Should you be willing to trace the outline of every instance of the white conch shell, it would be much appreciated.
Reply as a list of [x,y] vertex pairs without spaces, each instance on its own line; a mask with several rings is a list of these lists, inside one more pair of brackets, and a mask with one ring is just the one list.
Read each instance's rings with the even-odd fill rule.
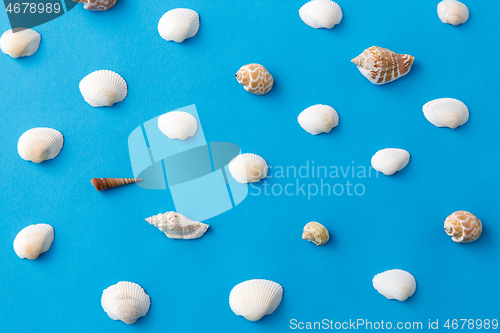
[[466,123],[469,118],[469,111],[466,105],[461,101],[451,98],[441,98],[429,102],[424,105],[423,108],[424,115],[429,122],[438,127],[447,127],[454,129]]
[[177,139],[184,140],[192,136],[197,132],[198,124],[196,118],[191,114],[186,112],[180,111],[174,111],[161,115],[158,119],[158,126],[162,133],[171,139]]
[[240,183],[257,182],[266,177],[268,173],[268,165],[266,161],[260,156],[255,154],[248,153],[244,154],[241,154],[232,159],[228,165],[228,168],[233,178]]
[[232,310],[237,316],[242,316],[251,321],[255,321],[259,320],[264,316],[273,313],[279,305],[282,299],[283,289],[279,284],[272,281],[261,279],[256,279],[243,282],[235,286],[230,293],[229,302]]
[[127,95],[127,82],[118,74],[109,70],[99,70],[89,74],[81,80],[79,87],[85,101],[94,107],[111,106],[115,103],[121,102]]
[[389,299],[396,299],[400,301],[405,301],[409,297],[413,295],[416,289],[416,282],[414,277],[409,273],[403,270],[396,269],[394,270],[389,270],[382,273],[376,275],[373,279],[373,285],[376,290],[381,294]]
[[55,158],[59,153],[62,148],[64,141],[63,135],[57,130],[50,128],[33,128],[22,134],[18,141],[18,153],[24,160],[28,160],[36,163]]
[[101,302],[102,307],[111,319],[116,320],[120,320],[128,324],[132,324],[136,322],[138,318],[146,315],[150,307],[150,297],[145,292],[142,287],[135,283],[122,281],[109,287],[103,291]]
[[301,127],[310,134],[315,135],[322,133],[329,133],[333,128],[337,126],[339,122],[339,118],[338,114],[335,109],[327,105],[322,105],[318,104],[307,108],[299,114],[298,121]]
[[444,224],[444,229],[447,234],[452,237],[452,241],[459,243],[468,243],[472,242],[476,240],[481,236],[482,230],[482,223],[476,216],[469,212],[465,211],[457,211],[447,217]]
[[383,173],[388,176],[393,174],[397,171],[402,170],[408,163],[410,158],[410,154],[406,150],[394,148],[387,148],[378,151],[372,158],[371,161],[372,167],[376,170]]
[[199,26],[199,16],[197,12],[193,10],[184,8],[176,8],[165,13],[161,18],[158,25],[158,30],[161,37],[168,41],[174,41],[181,44],[185,39],[193,37],[198,32]]
[[469,16],[469,11],[466,5],[458,1],[452,0],[443,0],[438,4],[437,8],[437,12],[440,19],[443,23],[448,23],[456,26],[464,23],[468,20]]
[[29,225],[20,231],[15,238],[13,246],[16,253],[20,258],[37,259],[40,254],[49,250],[54,238],[54,231],[52,226],[43,223],[41,224]]
[[3,33],[0,39],[0,47],[3,53],[7,54],[13,58],[23,57],[26,56],[30,56],[38,50],[41,39],[41,35],[37,32],[30,29],[26,29],[15,32],[11,29]]
[[329,233],[327,229],[322,224],[313,221],[306,224],[303,230],[302,240],[303,239],[304,239],[312,242],[317,245],[324,245],[329,239]]
[[164,214],[160,214],[144,219],[149,223],[164,232],[167,237],[175,239],[194,239],[202,237],[207,230],[209,225],[203,223],[190,220],[182,214],[171,211]]
[[303,5],[299,10],[299,14],[304,23],[311,27],[316,29],[323,28],[330,29],[336,25],[339,24],[342,19],[343,15],[342,11],[339,5],[333,1],[327,0],[312,0]]

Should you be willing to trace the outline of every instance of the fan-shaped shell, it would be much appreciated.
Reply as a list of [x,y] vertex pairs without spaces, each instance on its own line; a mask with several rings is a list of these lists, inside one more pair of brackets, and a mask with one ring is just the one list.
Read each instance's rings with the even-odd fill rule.
[[423,107],[423,112],[428,121],[438,127],[448,127],[454,129],[466,123],[469,118],[469,111],[466,105],[461,101],[451,98],[440,98],[426,103]]
[[310,134],[315,135],[322,133],[329,133],[333,128],[337,126],[339,122],[339,118],[338,114],[335,109],[327,105],[321,105],[320,104],[309,107],[300,113],[298,117],[298,121],[301,127]]
[[54,232],[53,227],[47,224],[37,224],[33,225],[29,225],[20,231],[15,238],[13,246],[16,253],[20,258],[37,259],[40,254],[49,250],[54,238]]
[[323,28],[330,29],[336,25],[339,24],[342,19],[343,15],[342,11],[339,5],[333,1],[327,0],[313,0],[308,2],[301,7],[299,11],[299,15],[303,21],[305,23],[309,26],[316,29]]
[[127,95],[127,84],[123,78],[118,74],[109,70],[99,70],[89,74],[81,80],[79,87],[85,101],[94,107],[111,106],[115,103],[121,102]]
[[177,239],[194,239],[202,237],[207,230],[209,225],[199,222],[193,221],[181,214],[171,211],[164,214],[160,214],[144,219],[149,223],[164,232],[167,237]]
[[416,289],[416,282],[414,277],[409,273],[403,270],[396,269],[394,270],[389,270],[382,273],[376,275],[373,279],[373,285],[376,290],[381,294],[389,299],[396,299],[400,301],[405,301],[409,297],[413,295]]
[[468,243],[472,242],[476,240],[481,236],[482,230],[482,223],[476,216],[469,212],[465,211],[457,211],[447,217],[444,224],[444,229],[447,234],[452,237],[452,240],[458,243]]
[[371,161],[372,167],[376,170],[383,173],[388,176],[393,174],[397,171],[402,170],[408,163],[410,158],[410,154],[406,150],[394,148],[387,148],[378,151],[372,158]]
[[469,16],[469,11],[466,5],[458,1],[452,0],[443,0],[438,4],[437,8],[437,12],[440,19],[443,23],[448,23],[456,26],[464,23],[468,20]]
[[13,58],[17,58],[26,56],[30,56],[38,50],[41,39],[41,35],[37,32],[33,30],[29,29],[14,29],[17,31],[15,33],[12,29],[3,33],[0,39],[0,47],[3,53],[7,54]]
[[111,8],[116,4],[117,0],[72,0],[75,2],[80,3],[84,3],[84,9],[94,11],[103,11],[107,10]]
[[317,245],[324,245],[329,239],[329,233],[327,229],[321,224],[317,222],[310,222],[305,225],[303,232],[302,239],[304,239],[312,242]]
[[168,41],[173,41],[180,43],[186,39],[195,36],[199,28],[199,16],[197,12],[193,10],[184,8],[176,8],[165,13],[161,18],[158,25],[158,31],[162,38]]
[[371,82],[377,85],[384,84],[395,80],[409,73],[414,60],[413,56],[405,54],[402,55],[381,47],[374,46],[367,49],[351,61],[357,65],[360,72]]
[[274,80],[272,76],[265,67],[259,64],[249,64],[241,67],[235,75],[236,78],[239,83],[244,86],[244,89],[249,92],[258,95],[262,95],[266,94],[271,90],[273,86]]
[[228,168],[233,178],[240,183],[257,182],[266,177],[268,173],[268,167],[267,162],[260,156],[255,154],[248,153],[244,154],[241,154],[232,159],[228,166]]
[[273,313],[279,305],[282,299],[283,289],[279,284],[272,281],[261,279],[256,279],[243,282],[235,286],[230,293],[229,302],[232,310],[237,316],[242,316],[251,321],[255,321],[259,320],[264,316]]
[[165,135],[171,139],[177,139],[184,140],[192,136],[196,133],[198,128],[198,124],[196,118],[191,114],[186,112],[180,111],[174,111],[161,115],[158,119],[158,126],[161,132]]
[[62,148],[64,141],[63,135],[57,130],[50,128],[33,128],[22,134],[18,141],[18,154],[25,160],[31,161],[35,163],[39,163],[43,161],[55,158],[59,153]]
[[110,318],[114,320],[120,320],[128,324],[132,324],[136,322],[138,318],[146,315],[150,307],[150,297],[145,292],[142,287],[135,283],[122,281],[109,287],[103,291],[101,302],[103,308]]

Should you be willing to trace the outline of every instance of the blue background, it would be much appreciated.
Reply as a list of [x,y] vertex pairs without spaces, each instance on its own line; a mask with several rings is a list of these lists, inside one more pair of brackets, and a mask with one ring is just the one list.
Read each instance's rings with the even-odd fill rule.
[[[425,328],[429,319],[468,318],[498,318],[499,283],[498,166],[498,125],[500,121],[497,56],[500,48],[494,37],[498,29],[499,2],[466,1],[472,15],[466,24],[456,27],[441,23],[436,12],[437,1],[340,1],[345,18],[332,30],[316,30],[304,24],[297,13],[305,0],[269,1],[120,1],[108,12],[89,12],[79,5],[65,15],[34,29],[43,35],[39,50],[33,56],[15,60],[0,53],[1,123],[0,133],[2,172],[1,190],[0,281],[0,325],[2,332],[289,332],[290,319],[302,321],[365,319],[373,321],[422,321]],[[210,230],[197,241],[173,241],[143,219],[174,208],[171,200],[157,191],[142,189],[134,185],[97,193],[89,180],[94,177],[132,177],[126,139],[133,129],[162,113],[196,103],[207,141],[236,142],[244,151],[262,155],[271,166],[299,166],[311,163],[328,166],[368,166],[375,151],[389,147],[405,148],[412,154],[408,167],[392,177],[329,179],[328,183],[363,183],[367,192],[362,196],[259,196],[251,195],[234,209],[209,220]],[[233,314],[228,305],[229,293],[234,285],[257,277],[279,282],[284,288],[284,299],[274,314],[252,323]],[[383,86],[372,85],[349,60],[373,45],[416,56],[414,66],[408,76]],[[122,280],[139,283],[151,297],[151,310],[133,326],[111,320],[99,305],[103,289]],[[111,69],[124,77],[130,90],[124,101],[109,108],[93,108],[83,100],[77,83],[92,70]],[[57,158],[38,165],[22,160],[17,153],[17,140],[27,129],[44,126],[56,128],[65,135],[64,147]],[[181,44],[165,41],[158,35],[157,24],[164,12],[177,7],[193,8],[201,15],[199,34]],[[435,127],[424,118],[421,108],[424,103],[443,96],[461,99],[470,108],[470,121],[456,130]],[[35,223],[50,223],[56,231],[52,248],[34,261],[18,259],[11,245],[20,229]],[[373,275],[394,267],[410,271],[417,280],[417,292],[404,303],[387,300],[372,288]],[[469,210],[484,222],[482,238],[471,244],[456,244],[442,231],[445,218],[456,210]],[[303,109],[317,103],[332,105],[339,113],[340,125],[327,135],[312,136],[300,128],[296,118]],[[273,90],[263,97],[247,93],[232,75],[243,65],[254,62],[264,64],[276,80]],[[332,239],[322,248],[301,239],[303,226],[314,219],[329,228]],[[5,12],[0,15],[0,31],[10,29]],[[274,177],[268,180],[271,185],[296,181]]]

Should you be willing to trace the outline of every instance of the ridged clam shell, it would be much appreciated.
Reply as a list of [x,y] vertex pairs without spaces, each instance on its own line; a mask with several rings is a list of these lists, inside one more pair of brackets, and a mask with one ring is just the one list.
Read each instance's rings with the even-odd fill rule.
[[416,282],[414,277],[409,273],[403,270],[396,269],[394,270],[389,270],[382,273],[376,275],[373,279],[373,285],[376,290],[385,297],[389,299],[396,299],[400,301],[405,301],[409,297],[413,295],[416,289]]
[[375,46],[372,46],[364,51],[357,57],[350,61],[357,65],[360,72],[371,82],[377,85],[388,83],[408,74],[412,66],[414,60],[413,56],[405,54],[401,55],[387,49]]
[[249,64],[241,67],[235,75],[236,78],[239,83],[244,86],[244,89],[249,92],[258,95],[263,95],[268,93],[272,89],[274,81],[272,76],[265,67],[259,64]]
[[423,112],[428,121],[438,127],[448,127],[454,129],[466,123],[469,118],[469,111],[466,105],[461,101],[451,98],[440,98],[426,103],[423,107]]
[[18,141],[18,154],[25,160],[31,161],[35,163],[39,163],[43,161],[55,158],[59,153],[62,148],[64,141],[63,135],[57,130],[50,128],[33,128],[22,134]]
[[53,227],[47,224],[37,224],[33,225],[29,225],[20,231],[15,238],[13,246],[16,253],[20,258],[37,259],[40,254],[49,250],[54,238],[54,232]]
[[245,154],[241,154],[232,159],[228,165],[228,168],[233,178],[240,183],[257,182],[266,177],[268,173],[268,164],[263,158],[255,154],[247,153]]
[[124,185],[131,184],[143,180],[141,179],[119,178],[92,178],[91,180],[91,184],[94,185],[97,191],[100,191],[117,187]]
[[261,279],[256,279],[243,282],[235,286],[230,293],[229,302],[232,310],[237,316],[242,316],[251,321],[255,321],[259,320],[264,316],[273,313],[279,305],[282,299],[283,289],[279,284],[272,281]]
[[174,111],[161,115],[158,119],[158,126],[161,132],[165,135],[171,139],[177,139],[184,140],[192,136],[196,133],[198,128],[198,124],[196,118],[191,114],[186,112],[180,111]]
[[84,3],[84,9],[94,11],[103,11],[107,10],[111,8],[116,4],[117,0],[72,0],[75,2],[80,3]]
[[343,15],[342,11],[339,5],[333,1],[327,0],[313,0],[308,2],[301,7],[299,11],[299,15],[305,24],[311,27],[316,29],[323,28],[330,29],[336,25],[339,24],[342,19]]
[[165,13],[161,18],[158,25],[158,31],[162,38],[168,41],[173,41],[180,43],[186,39],[195,36],[199,28],[199,16],[197,12],[193,10],[185,8],[176,8]]
[[127,95],[127,84],[123,78],[118,74],[109,70],[99,70],[89,74],[80,81],[79,88],[86,102],[95,107],[111,106],[115,103],[121,102]]
[[0,47],[3,53],[7,54],[13,58],[17,58],[26,56],[30,56],[38,50],[41,39],[41,35],[37,32],[30,29],[25,29],[20,31],[17,28],[15,33],[12,29],[3,33],[0,39]]
[[440,19],[443,23],[448,23],[456,26],[464,23],[468,20],[469,16],[469,11],[466,5],[458,1],[452,0],[443,0],[438,4],[437,8],[437,12]]
[[324,245],[329,239],[329,233],[327,229],[321,224],[317,222],[310,222],[305,225],[303,232],[302,239],[304,239],[312,242],[317,245]]
[[481,236],[482,230],[482,224],[480,220],[474,215],[466,211],[457,211],[446,218],[444,225],[444,229],[447,234],[452,237],[452,240],[458,243],[468,243],[472,242],[476,240]]
[[121,281],[116,284],[109,287],[103,291],[101,302],[102,307],[111,319],[116,320],[120,320],[128,324],[132,324],[136,322],[138,318],[146,315],[150,307],[150,298],[138,284],[130,282]]
[[160,229],[167,237],[175,239],[194,239],[202,237],[207,230],[209,225],[199,222],[193,221],[181,214],[171,211],[164,214],[160,214],[144,219],[150,224]]
[[301,127],[310,134],[315,135],[322,133],[327,133],[331,131],[333,127],[337,126],[339,122],[339,118],[338,114],[335,109],[327,105],[319,105],[314,105],[302,111],[298,117],[298,121]]
[[372,158],[371,161],[372,167],[376,170],[383,173],[388,176],[393,174],[397,171],[402,170],[408,163],[410,158],[410,154],[406,150],[394,148],[387,148],[378,151]]

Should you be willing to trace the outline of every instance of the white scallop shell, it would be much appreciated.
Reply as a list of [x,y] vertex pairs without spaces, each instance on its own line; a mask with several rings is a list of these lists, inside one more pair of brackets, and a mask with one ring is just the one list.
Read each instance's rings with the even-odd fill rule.
[[85,101],[94,107],[111,106],[115,103],[120,102],[127,96],[127,82],[118,74],[109,70],[99,70],[89,74],[81,80],[79,87]]
[[272,281],[261,279],[256,279],[243,282],[235,286],[230,293],[229,302],[232,310],[237,316],[242,316],[251,321],[255,321],[259,320],[264,316],[273,313],[279,305],[282,299],[283,289],[279,284]]
[[466,105],[461,101],[451,98],[440,98],[426,103],[423,107],[423,111],[425,116],[429,122],[438,127],[448,127],[454,129],[464,124],[469,118],[469,111]]
[[175,239],[194,239],[202,237],[207,230],[209,225],[199,222],[193,221],[181,214],[171,211],[164,214],[160,214],[144,219],[150,224],[160,229],[160,231],[164,232],[167,237]]
[[191,114],[186,112],[180,111],[173,111],[162,115],[158,119],[158,126],[161,132],[165,135],[171,139],[177,139],[184,140],[192,136],[197,132],[198,124],[196,118]]
[[342,10],[338,4],[332,1],[328,0],[313,0],[308,2],[301,7],[299,11],[299,14],[302,20],[308,25],[316,29],[322,28],[330,29],[341,22],[343,15]]
[[55,158],[59,154],[64,142],[64,136],[58,131],[51,128],[33,128],[22,134],[18,141],[18,154],[25,160],[31,161],[35,163],[39,163],[43,161]]
[[162,38],[168,41],[174,41],[181,44],[185,39],[193,37],[198,32],[199,26],[199,16],[197,12],[193,10],[184,8],[176,8],[165,13],[161,18],[158,25],[158,30]]
[[310,134],[315,135],[322,133],[326,133],[330,132],[332,128],[337,126],[339,122],[339,118],[338,114],[335,109],[327,105],[322,105],[318,104],[307,108],[299,114],[298,121],[301,127]]
[[414,277],[409,273],[403,270],[396,269],[394,270],[389,270],[382,273],[376,275],[373,279],[373,285],[376,290],[381,294],[389,299],[396,299],[400,301],[405,301],[409,297],[413,295],[416,289],[416,282]]
[[458,1],[452,0],[443,0],[438,4],[437,9],[438,15],[440,19],[443,23],[448,23],[456,26],[464,23],[468,20],[469,16],[469,11],[466,5]]
[[150,307],[150,297],[145,292],[142,287],[135,283],[122,281],[109,287],[103,291],[101,302],[103,308],[110,318],[114,320],[120,320],[128,324],[135,323],[139,317],[145,316]]
[[53,227],[47,224],[37,224],[33,225],[29,225],[20,231],[15,238],[13,246],[16,253],[20,258],[37,259],[40,254],[49,250],[54,238],[54,232]]
[[41,35],[37,32],[33,30],[29,29],[23,29],[25,30],[15,32],[11,29],[3,33],[0,39],[0,47],[3,53],[7,54],[13,58],[23,57],[26,56],[30,56],[38,50],[41,39]]
[[247,153],[245,154],[241,154],[232,159],[228,165],[228,169],[235,180],[243,184],[251,182],[257,182],[266,177],[268,173],[268,167],[267,163],[263,158],[255,154]]
[[376,170],[383,173],[388,176],[393,174],[397,171],[402,170],[408,163],[410,158],[410,154],[406,150],[394,148],[387,148],[378,151],[372,158],[371,161],[372,167]]

